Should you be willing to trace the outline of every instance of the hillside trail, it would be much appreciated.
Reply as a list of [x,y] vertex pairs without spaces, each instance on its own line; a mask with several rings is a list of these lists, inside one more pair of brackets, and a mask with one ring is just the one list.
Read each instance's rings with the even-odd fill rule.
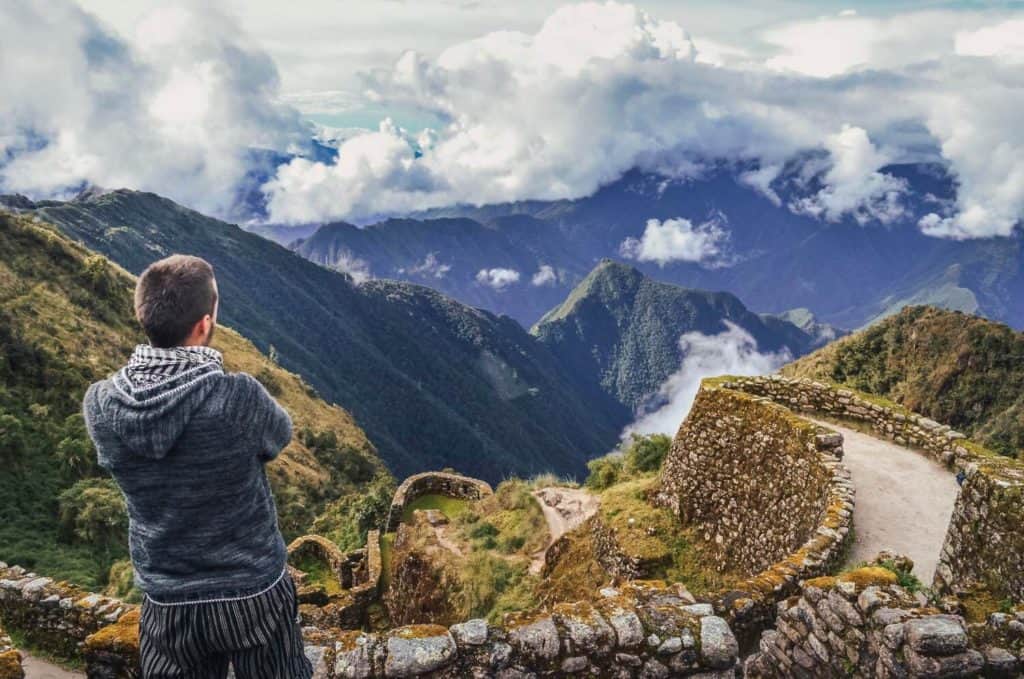
[[959,490],[954,474],[922,453],[832,422],[806,418],[840,433],[844,436],[844,463],[850,471],[856,492],[854,518],[855,539],[847,564],[855,564],[869,560],[884,549],[909,556],[915,563],[914,572],[926,586],[931,583]]
[[536,490],[532,494],[538,503],[548,524],[550,536],[545,547],[533,555],[529,569],[530,574],[539,575],[543,568],[545,554],[548,548],[565,533],[577,527],[596,513],[599,505],[598,498],[585,489],[551,486]]
[[85,679],[86,675],[83,673],[69,670],[41,659],[25,655],[23,651],[23,668],[26,679]]

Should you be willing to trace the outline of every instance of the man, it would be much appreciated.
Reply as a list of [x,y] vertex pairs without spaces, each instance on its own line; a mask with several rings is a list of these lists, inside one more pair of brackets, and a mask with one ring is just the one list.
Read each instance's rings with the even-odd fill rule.
[[130,550],[137,586],[145,593],[140,622],[140,650],[143,678],[225,678],[230,663],[239,679],[308,679],[313,671],[304,655],[294,585],[286,570],[286,551],[264,467],[291,440],[291,418],[253,377],[245,374],[225,374],[220,353],[208,347],[216,324],[218,294],[212,266],[200,258],[175,255],[152,264],[139,278],[135,293],[135,313],[150,343],[136,348],[128,364],[110,378],[90,386],[84,400],[85,419],[101,465],[112,474],[125,496],[130,522]]

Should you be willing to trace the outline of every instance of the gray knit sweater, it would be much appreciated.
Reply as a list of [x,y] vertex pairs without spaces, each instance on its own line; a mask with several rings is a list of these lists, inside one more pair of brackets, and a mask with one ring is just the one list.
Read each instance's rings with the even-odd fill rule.
[[112,474],[125,496],[130,522],[130,550],[137,586],[155,601],[170,603],[247,596],[274,584],[285,567],[286,551],[264,467],[291,439],[291,419],[256,380],[247,374],[225,374],[218,363],[206,363],[154,385],[140,385],[127,378],[124,370],[88,388],[83,404],[87,427],[96,447],[100,466]]

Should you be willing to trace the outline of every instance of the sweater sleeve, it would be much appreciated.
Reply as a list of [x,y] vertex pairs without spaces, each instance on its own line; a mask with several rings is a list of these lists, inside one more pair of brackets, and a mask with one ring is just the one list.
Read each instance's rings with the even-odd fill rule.
[[236,376],[241,382],[237,391],[238,396],[235,400],[236,418],[241,430],[241,435],[254,442],[257,456],[264,462],[272,461],[290,441],[292,437],[292,421],[288,414],[257,380],[248,374],[241,373]]

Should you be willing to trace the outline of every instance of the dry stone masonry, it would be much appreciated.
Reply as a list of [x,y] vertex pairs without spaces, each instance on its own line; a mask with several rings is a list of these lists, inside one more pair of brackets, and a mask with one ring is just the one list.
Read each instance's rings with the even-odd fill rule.
[[116,599],[84,591],[79,588],[30,572],[19,566],[8,566],[0,561],[0,617],[8,627],[23,631],[30,644],[61,657],[73,657],[79,654],[83,643],[88,636],[118,621],[136,607]]
[[726,621],[712,614],[710,606],[695,605],[687,594],[661,583],[636,582],[602,590],[596,601],[556,605],[550,613],[533,616],[513,616],[505,625],[493,626],[482,620],[472,620],[446,628],[432,625],[413,625],[378,634],[351,631],[322,651],[326,676],[353,679],[376,677],[493,677],[509,679],[543,676],[664,677],[694,676],[703,679],[732,679],[737,663],[738,645]]
[[474,501],[493,494],[491,486],[483,481],[453,473],[441,472],[427,472],[411,476],[405,479],[395,492],[386,523],[385,533],[395,532],[401,520],[405,507],[419,497],[435,494]]
[[744,664],[745,676],[751,679],[795,677],[799,679],[857,677],[878,677],[882,679],[961,677],[1017,677],[1022,667],[1019,654],[1024,635],[1015,643],[1002,636],[1003,647],[991,643],[1000,628],[1024,619],[1024,613],[1003,616],[985,624],[968,625],[962,617],[922,605],[920,599],[896,584],[897,578],[893,572],[879,567],[865,567],[835,578],[826,577],[806,581],[801,595],[780,603],[776,629],[764,632],[757,652],[747,657]]
[[687,420],[680,429],[662,468],[660,488],[654,499],[704,528],[706,538],[716,543],[731,567],[755,573],[734,588],[711,597],[715,610],[727,620],[745,647],[755,642],[758,634],[774,622],[776,603],[797,592],[801,580],[830,573],[842,562],[851,533],[855,493],[848,472],[842,464],[842,437],[836,432],[811,424],[770,401],[706,382],[699,392]]
[[[382,570],[379,531],[368,531],[366,547],[346,553],[341,552],[334,543],[318,535],[303,536],[293,541],[288,548],[289,569],[296,584],[299,603],[304,619],[318,626],[347,629],[359,628],[367,624],[368,608],[379,599],[379,586]],[[336,578],[340,591],[336,593],[327,591],[323,585],[311,582],[308,575],[295,566],[310,558],[322,562]]]
[[715,381],[725,387],[768,398],[796,410],[866,423],[878,434],[919,450],[955,471],[963,473],[963,482],[937,568],[933,585],[940,593],[964,593],[980,587],[989,591],[998,598],[1007,597],[1017,602],[1024,601],[1024,464],[991,452],[967,440],[963,434],[905,409],[896,404],[833,385],[805,379],[795,379],[775,375],[767,377],[741,378],[720,378]]

